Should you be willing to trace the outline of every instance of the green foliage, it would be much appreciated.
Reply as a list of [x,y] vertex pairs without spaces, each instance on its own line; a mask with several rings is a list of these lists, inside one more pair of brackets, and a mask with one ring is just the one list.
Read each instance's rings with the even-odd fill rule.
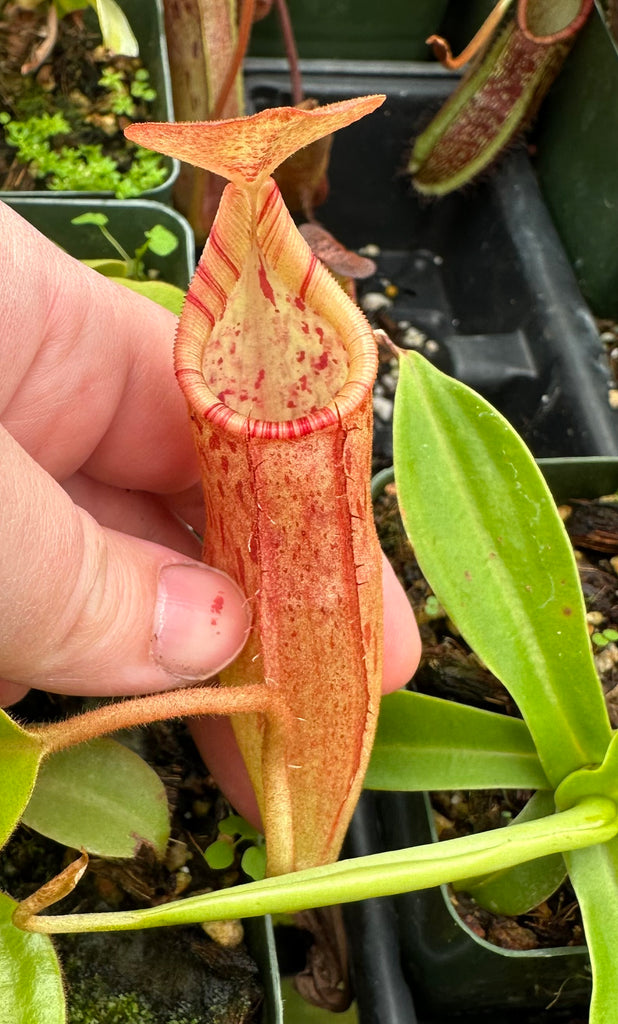
[[121,260],[104,259],[84,260],[87,265],[120,284],[147,297],[176,315],[180,314],[184,302],[185,294],[182,289],[166,282],[149,278],[145,267],[144,258],[148,250],[161,258],[170,255],[178,248],[178,237],[162,225],[157,224],[145,232],[145,242],[135,249],[133,257],[129,255],[107,227],[108,219],[104,213],[88,212],[73,218],[70,222],[77,226],[97,226],[108,242],[120,254]]
[[376,738],[365,782],[366,788],[389,790],[428,790],[508,788],[525,789],[548,789],[549,785],[540,763],[530,734],[524,722],[511,717],[408,691],[399,691],[382,700]]
[[[72,218],[71,223],[76,226],[83,226],[90,225],[98,227],[104,237],[118,253],[125,266],[125,276],[136,281],[146,280],[147,276],[144,264],[144,258],[148,250],[161,257],[172,254],[178,247],[178,237],[162,225],[157,224],[144,233],[145,239],[144,243],[136,248],[132,258],[108,229],[108,218],[104,213],[88,212]],[[121,276],[115,266],[110,276]]]
[[26,933],[14,927],[10,919],[17,904],[5,894],[0,893],[0,1006],[2,1010],[2,1024],[66,1024],[66,1009],[59,963],[51,942],[47,936]]
[[36,738],[19,727],[5,712],[0,710],[0,848],[4,845],[19,822],[33,790],[42,755],[42,750]]
[[[474,392],[440,373],[415,352],[402,355],[394,415],[395,476],[403,522],[422,570],[439,600],[475,653],[509,690],[526,721],[547,777],[554,786],[583,764],[601,763],[612,732],[591,653],[583,596],[572,548],[548,488],[529,451],[504,418]],[[431,503],[421,499],[431,493]]]
[[163,856],[169,836],[169,817],[164,786],[154,771],[136,754],[113,739],[102,738],[51,754],[42,764],[30,801],[23,814],[23,821],[32,828],[66,846],[106,857],[133,857],[144,842],[159,854]]
[[105,153],[100,143],[86,143],[76,146],[55,144],[59,137],[71,135],[72,127],[61,113],[34,115],[24,120],[13,119],[5,112],[0,115],[7,143],[15,148],[18,161],[27,166],[35,179],[43,181],[50,191],[111,191],[119,198],[131,198],[156,187],[164,181],[167,173],[160,156],[149,151],[126,145],[132,156],[128,169],[121,168],[116,159]]
[[593,643],[597,646],[604,647],[610,643],[618,640],[618,631],[609,627],[601,632],[594,632],[591,638]]
[[225,838],[219,838],[205,849],[204,856],[209,866],[215,870],[223,870],[231,867],[235,860],[237,846],[241,845],[245,847],[241,859],[241,868],[247,875],[255,880],[264,878],[266,866],[266,854],[263,836],[241,816],[232,814],[219,822],[218,827],[219,835]]
[[118,116],[134,117],[137,110],[135,100],[139,99],[146,103],[151,103],[156,97],[156,90],[151,86],[149,72],[144,68],[138,69],[132,78],[125,72],[112,67],[105,67],[101,75],[98,84],[109,93],[108,109]]

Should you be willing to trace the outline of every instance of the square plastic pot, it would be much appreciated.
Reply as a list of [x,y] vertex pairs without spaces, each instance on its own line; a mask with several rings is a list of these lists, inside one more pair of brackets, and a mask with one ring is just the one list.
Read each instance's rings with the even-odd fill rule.
[[144,232],[159,223],[179,238],[178,248],[169,256],[159,257],[151,252],[145,253],[146,270],[156,270],[162,279],[186,291],[195,268],[195,250],[193,233],[187,221],[178,213],[164,204],[148,200],[134,199],[123,200],[91,198],[76,198],[58,199],[54,194],[44,197],[24,197],[23,193],[18,197],[7,199],[7,204],[45,235],[77,259],[118,258],[116,251],[105,239],[96,225],[73,225],[70,220],[84,213],[104,213],[108,219],[108,229],[130,255],[144,240]]
[[[150,77],[150,81],[157,94],[150,108],[152,121],[174,121],[171,80],[163,18],[162,0],[118,0],[138,41],[140,58]],[[163,202],[171,202],[172,188],[179,174],[180,166],[179,161],[166,157],[161,157],[168,172],[165,180],[155,188],[144,191],[139,198]],[[14,198],[78,198],[90,195],[111,197],[112,193],[77,191],[53,191],[36,189],[28,191],[0,191],[0,199],[7,201]],[[93,18],[92,12],[87,12],[87,17]]]
[[[586,946],[518,951],[499,948],[478,937],[456,914],[445,886],[348,907],[346,913],[360,1024],[444,1024],[474,1020],[489,1024],[552,1024],[586,1017],[590,994],[590,965]],[[346,856],[356,856],[388,849],[398,849],[437,841],[427,794],[365,792],[348,837]],[[618,490],[618,458],[538,460],[557,502],[598,496]],[[376,484],[377,491],[393,478],[392,471],[384,470]]]
[[[506,415],[538,457],[618,454],[618,414],[608,406],[607,392],[610,375],[594,319],[586,306],[541,196],[529,162],[522,151],[511,153],[485,180],[440,200],[419,199],[403,171],[410,141],[452,91],[453,75],[436,66],[305,62],[305,93],[324,103],[370,93],[386,93],[386,103],[372,115],[336,134],[333,145],[328,200],[315,211],[320,223],[351,249],[371,244],[379,248],[377,276],[360,283],[360,297],[369,292],[384,294],[385,282],[394,285],[395,294],[384,311],[395,325],[405,322],[419,329],[433,343],[424,349],[440,367],[477,389]],[[248,61],[247,90],[254,109],[290,102],[284,64]],[[390,423],[376,410],[376,446],[384,465],[391,461]]]

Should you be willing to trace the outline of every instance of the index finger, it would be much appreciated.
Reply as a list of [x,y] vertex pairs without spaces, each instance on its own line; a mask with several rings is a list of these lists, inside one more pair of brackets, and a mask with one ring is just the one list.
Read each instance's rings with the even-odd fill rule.
[[26,451],[57,479],[65,479],[82,467],[94,478],[114,486],[171,493],[188,488],[199,478],[185,401],[174,378],[172,355],[176,320],[174,316],[148,300],[102,277],[61,251],[4,204],[0,204],[0,231],[4,240],[0,252],[0,328],[3,339],[3,373],[0,382],[0,416],[4,424]]

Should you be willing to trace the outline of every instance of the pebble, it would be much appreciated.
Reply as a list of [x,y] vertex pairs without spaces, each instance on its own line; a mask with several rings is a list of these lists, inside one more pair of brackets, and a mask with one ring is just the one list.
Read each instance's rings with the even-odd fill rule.
[[206,921],[201,924],[203,931],[220,946],[233,949],[239,946],[242,942],[244,938],[244,930],[241,921],[236,920],[222,921]]
[[392,302],[387,296],[382,293],[376,292],[368,292],[362,297],[360,305],[363,310],[367,313],[377,312],[382,309],[388,308],[392,306]]
[[419,349],[423,347],[427,339],[425,334],[417,328],[409,325],[404,331],[402,337],[402,345],[405,347]]
[[381,251],[380,247],[375,244],[369,243],[358,250],[359,254],[366,257],[374,258],[380,255]]
[[390,422],[393,414],[393,404],[392,400],[380,395],[374,395],[373,402],[374,415],[384,422]]

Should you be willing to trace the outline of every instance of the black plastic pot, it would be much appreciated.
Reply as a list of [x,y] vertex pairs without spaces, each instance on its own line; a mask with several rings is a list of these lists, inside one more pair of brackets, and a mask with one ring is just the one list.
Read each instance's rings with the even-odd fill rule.
[[[377,277],[363,283],[359,293],[384,292],[384,282],[391,282],[398,291],[385,312],[395,326],[404,321],[420,329],[434,344],[425,348],[432,361],[481,392],[508,417],[537,456],[618,454],[618,415],[607,402],[609,374],[595,322],[581,296],[573,274],[542,201],[533,173],[524,152],[513,152],[489,178],[463,191],[440,200],[418,199],[402,171],[410,141],[449,94],[454,84],[452,74],[432,65],[364,64],[307,61],[304,66],[305,93],[324,102],[383,91],[387,97],[384,107],[335,135],[330,171],[330,192],[327,202],[315,212],[321,223],[351,249],[371,244],[379,246]],[[290,102],[284,63],[249,60],[247,67],[247,90],[255,109]],[[376,445],[384,464],[391,461],[390,424],[376,417]]]
[[[162,0],[118,0],[138,41],[140,57],[150,76],[150,80],[157,94],[151,106],[151,121],[174,121],[171,80],[163,18]],[[172,188],[179,174],[180,166],[178,160],[162,157],[168,175],[163,182],[155,188],[144,191],[139,198],[165,202],[171,201]],[[44,198],[52,196],[58,198],[76,198],[93,195],[100,198],[111,193],[75,191],[53,191],[37,189],[29,191],[0,191],[0,199],[6,201],[28,197]],[[87,18],[94,18],[93,12],[87,12]],[[98,23],[94,19],[93,28]]]
[[[460,920],[451,904],[446,886],[348,908],[347,919],[361,1024],[447,1024],[452,1021],[481,1021],[487,1024],[542,1024],[554,1024],[587,1015],[590,992],[590,966],[586,947],[516,951],[497,948],[479,937]],[[426,794],[364,793],[348,838],[347,856],[387,849],[397,849],[437,841]],[[618,459],[610,458],[538,460],[557,502],[578,497],[595,497],[618,490]],[[378,491],[394,476],[387,469],[376,482]],[[362,926],[374,921],[373,931],[364,931]]]

